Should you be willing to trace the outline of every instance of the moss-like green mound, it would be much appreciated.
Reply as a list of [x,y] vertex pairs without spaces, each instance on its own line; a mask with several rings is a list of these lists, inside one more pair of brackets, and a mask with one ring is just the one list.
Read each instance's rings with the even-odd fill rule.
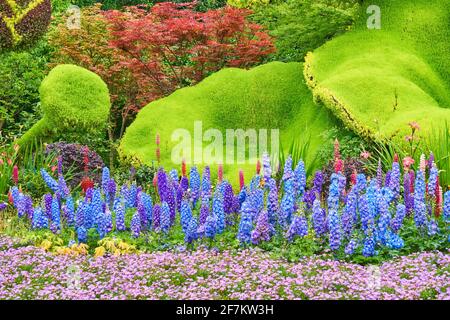
[[450,117],[450,2],[437,0],[432,1],[426,0],[409,1],[397,0],[381,0],[376,3],[381,8],[381,30],[368,30],[367,21],[370,15],[365,12],[373,1],[365,1],[362,7],[361,17],[355,29],[327,43],[306,57],[305,76],[316,99],[322,101],[349,127],[362,136],[390,138],[394,136],[400,140],[407,133],[407,122],[416,121],[421,125],[423,134]]
[[[288,63],[274,62],[248,70],[232,68],[224,69],[207,78],[195,86],[181,89],[167,97],[153,102],[141,110],[133,124],[128,128],[121,142],[120,153],[123,158],[136,159],[145,164],[155,163],[155,137],[158,132],[161,140],[161,163],[165,168],[179,167],[172,159],[172,150],[180,141],[172,141],[172,134],[178,129],[187,129],[191,134],[194,147],[194,121],[202,121],[203,132],[212,127],[223,133],[224,142],[226,129],[268,129],[269,140],[268,147],[270,152],[270,129],[280,129],[281,146],[286,150],[294,139],[307,138],[311,137],[307,160],[311,162],[324,140],[320,134],[336,124],[336,119],[324,108],[316,106],[313,102],[312,96],[305,83],[302,73],[303,65],[299,63]],[[244,164],[225,165],[224,170],[231,182],[236,183],[239,167],[254,174],[254,164]],[[208,159],[204,159],[198,166],[211,164]],[[203,141],[204,147],[211,143]],[[190,158],[194,161],[194,150]]]
[[82,132],[88,130],[92,130],[96,131],[105,128],[110,108],[110,101],[109,92],[107,86],[99,76],[89,70],[73,65],[57,65],[41,83],[40,92],[41,106],[45,116],[23,136],[19,141],[20,144],[25,144],[36,138],[49,136],[54,134],[61,130]]

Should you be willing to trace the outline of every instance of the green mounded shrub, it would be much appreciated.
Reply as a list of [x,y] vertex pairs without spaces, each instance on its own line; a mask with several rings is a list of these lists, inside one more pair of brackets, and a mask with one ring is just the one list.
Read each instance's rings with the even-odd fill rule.
[[87,131],[100,131],[105,128],[109,112],[110,104],[110,100],[108,88],[99,76],[92,72],[83,68],[73,65],[57,65],[42,82],[39,90],[42,110],[44,115],[42,119],[31,128],[18,142],[20,144],[26,144],[36,139],[51,139],[60,133],[77,132],[82,136]]
[[36,42],[46,31],[51,19],[51,0],[0,0],[0,51],[13,48],[28,46]]
[[421,136],[427,136],[432,128],[441,126],[450,119],[450,32],[450,3],[438,0],[398,1],[385,1],[376,2],[381,10],[381,29],[369,30],[366,25],[369,14],[365,13],[372,1],[365,1],[361,7],[361,17],[352,31],[334,39],[307,56],[304,71],[305,77],[316,99],[322,102],[350,128],[360,135],[369,138],[393,139],[400,143],[405,143],[404,138],[409,132],[408,122],[417,121],[421,127]]
[[[267,129],[270,139],[270,129],[280,129],[280,141],[283,150],[287,150],[294,140],[303,139],[307,140],[309,145],[305,164],[311,163],[324,141],[321,133],[337,125],[335,117],[323,107],[316,106],[302,76],[302,63],[290,63],[272,62],[249,70],[226,68],[212,75],[193,87],[180,89],[168,97],[152,102],[140,111],[136,119],[127,130],[120,144],[119,151],[121,157],[129,161],[136,161],[149,165],[156,164],[155,149],[156,151],[155,135],[160,134],[161,165],[168,169],[180,167],[170,159],[173,148],[180,141],[172,141],[172,133],[177,129],[185,129],[190,132],[192,147],[194,144],[194,121],[202,121],[203,133],[210,128],[219,129],[226,144],[225,129]],[[244,164],[224,165],[224,173],[231,182],[236,185],[239,167],[251,177],[256,167],[248,162]],[[198,167],[211,164],[207,158]],[[212,165],[212,176],[216,173],[216,165]],[[203,142],[203,147],[207,146],[211,142]],[[195,158],[192,150],[191,159]],[[270,140],[268,146],[270,152]]]

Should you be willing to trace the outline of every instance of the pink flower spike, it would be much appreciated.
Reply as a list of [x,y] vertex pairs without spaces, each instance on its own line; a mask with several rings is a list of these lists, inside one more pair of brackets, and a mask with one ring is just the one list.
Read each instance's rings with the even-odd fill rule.
[[239,171],[239,176],[240,190],[242,190],[242,189],[245,185],[244,174],[241,168]]
[[218,169],[218,179],[219,183],[223,181],[223,165],[221,164],[219,164]]
[[17,165],[16,164],[13,168],[13,172],[12,177],[13,181],[17,186],[18,182],[18,177],[19,173]]

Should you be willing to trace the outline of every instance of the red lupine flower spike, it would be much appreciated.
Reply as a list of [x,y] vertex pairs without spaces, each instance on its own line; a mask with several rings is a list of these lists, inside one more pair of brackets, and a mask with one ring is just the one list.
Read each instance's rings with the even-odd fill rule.
[[259,159],[258,158],[256,165],[256,172],[259,176],[261,169],[261,163]]
[[242,170],[243,169],[239,170],[239,176],[240,190],[242,190],[242,189],[245,185],[244,174]]

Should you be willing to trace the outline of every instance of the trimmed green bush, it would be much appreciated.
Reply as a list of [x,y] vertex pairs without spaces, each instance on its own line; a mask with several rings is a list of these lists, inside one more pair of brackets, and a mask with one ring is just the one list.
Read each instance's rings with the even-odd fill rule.
[[[310,143],[306,159],[307,164],[311,163],[325,139],[320,134],[336,125],[335,117],[323,107],[316,106],[302,76],[302,63],[290,63],[272,62],[249,70],[226,68],[214,74],[195,86],[178,90],[170,96],[153,102],[141,110],[136,119],[126,131],[119,148],[120,156],[130,161],[136,160],[147,165],[156,164],[155,149],[156,151],[155,136],[159,132],[161,143],[161,164],[166,168],[179,167],[172,162],[171,155],[173,148],[179,141],[172,141],[171,136],[176,129],[187,129],[191,134],[192,147],[194,136],[194,121],[202,121],[203,133],[210,128],[215,128],[221,131],[225,139],[225,129],[280,129],[280,138],[283,150],[287,151],[293,140],[304,139]],[[238,180],[238,170],[242,167],[249,177],[254,173],[255,165],[248,162],[244,165],[224,165],[224,171],[230,181],[235,184]],[[212,164],[204,158],[203,165]],[[213,176],[216,171],[214,165],[212,170]],[[203,147],[207,146],[210,142],[204,142]],[[193,151],[190,159],[194,159]]]
[[36,42],[46,31],[51,19],[51,0],[0,0],[0,51],[21,46],[28,46]]
[[20,144],[28,143],[31,140],[38,138],[50,137],[57,135],[58,131],[66,133],[72,131],[78,132],[82,134],[87,131],[99,131],[105,128],[110,108],[110,101],[109,92],[107,86],[99,76],[89,70],[73,65],[57,65],[42,82],[39,90],[40,92],[41,105],[44,117],[19,140]]
[[447,24],[450,20],[450,2],[437,0],[397,1],[384,0],[376,2],[381,10],[381,30],[370,30],[366,27],[369,14],[365,13],[372,1],[364,1],[360,17],[355,29],[327,43],[306,58],[304,73],[316,99],[322,102],[349,127],[362,136],[370,138],[393,138],[400,142],[409,131],[408,122],[415,121],[421,125],[421,135],[427,135],[431,129],[450,120],[450,32]]

